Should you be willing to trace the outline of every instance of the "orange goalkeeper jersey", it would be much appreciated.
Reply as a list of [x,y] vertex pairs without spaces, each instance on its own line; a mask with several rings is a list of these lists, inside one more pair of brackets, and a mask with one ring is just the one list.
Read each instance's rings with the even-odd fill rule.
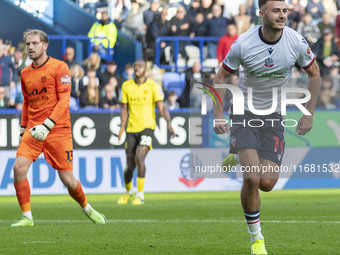
[[48,57],[44,63],[38,66],[34,66],[33,63],[22,71],[21,76],[22,93],[24,97],[21,125],[30,128],[36,125],[42,124],[46,118],[50,118],[56,123],[55,128],[71,127],[69,108],[71,85],[71,76],[67,64],[51,57]]

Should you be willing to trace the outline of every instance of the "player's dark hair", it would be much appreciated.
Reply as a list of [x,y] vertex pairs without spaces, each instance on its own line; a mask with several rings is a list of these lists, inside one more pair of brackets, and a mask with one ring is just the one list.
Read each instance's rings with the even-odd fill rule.
[[268,2],[271,1],[286,1],[284,0],[259,0],[258,5],[259,5],[259,9],[262,9],[260,8]]
[[27,37],[31,35],[38,35],[41,41],[45,43],[48,43],[49,41],[49,39],[47,35],[44,31],[36,29],[28,29],[30,30],[26,30],[23,35],[24,42],[26,42]]

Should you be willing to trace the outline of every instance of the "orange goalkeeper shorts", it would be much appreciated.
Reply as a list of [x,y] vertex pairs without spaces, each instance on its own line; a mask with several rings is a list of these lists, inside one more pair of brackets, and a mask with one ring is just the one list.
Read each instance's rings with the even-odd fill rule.
[[37,140],[31,136],[28,129],[26,129],[18,148],[16,156],[23,156],[34,162],[43,151],[46,160],[55,170],[69,171],[73,171],[73,146],[71,128],[59,128],[57,129],[52,129],[46,138],[43,142]]

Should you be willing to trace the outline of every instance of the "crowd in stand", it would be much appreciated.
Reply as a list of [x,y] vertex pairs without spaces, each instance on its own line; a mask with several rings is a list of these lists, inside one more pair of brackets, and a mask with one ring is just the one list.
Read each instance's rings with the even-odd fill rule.
[[[220,65],[232,44],[240,34],[246,31],[251,27],[259,24],[257,0],[192,0],[189,5],[182,4],[172,5],[169,1],[153,0],[107,0],[108,9],[102,13],[99,21],[95,23],[89,31],[89,36],[101,34],[114,39],[105,43],[94,39],[93,43],[96,48],[82,63],[77,63],[75,59],[75,49],[67,46],[63,60],[68,64],[72,77],[71,108],[104,108],[115,109],[120,107],[121,93],[121,86],[124,81],[133,78],[134,69],[132,63],[126,65],[123,73],[117,72],[117,64],[114,60],[102,61],[100,47],[113,48],[117,35],[116,27],[123,33],[142,42],[145,60],[154,60],[155,39],[160,36],[210,36],[220,38],[218,42],[209,42],[205,45],[207,53],[205,57],[216,59]],[[309,44],[315,54],[323,78],[322,87],[318,102],[318,107],[324,109],[331,109],[340,108],[339,58],[340,54],[340,0],[288,0],[288,25],[302,34]],[[0,108],[15,108],[20,110],[23,98],[21,93],[20,78],[20,73],[23,68],[31,63],[25,51],[24,45],[19,44],[16,48],[12,46],[10,41],[0,37],[0,61],[1,65],[0,90]],[[173,109],[181,107],[189,107],[189,99],[192,105],[199,107],[200,102],[195,103],[195,99],[201,91],[195,91],[193,79],[213,78],[217,69],[204,69],[199,61],[194,61],[185,72],[185,87],[180,95],[172,91],[166,91],[168,108]],[[307,82],[306,74],[300,67],[296,66],[289,86],[307,87]],[[187,50],[188,42],[182,42],[179,46],[179,52],[185,60],[190,60]],[[162,42],[160,46],[164,54],[164,48],[173,46],[167,42]],[[233,79],[238,80],[236,75]]]

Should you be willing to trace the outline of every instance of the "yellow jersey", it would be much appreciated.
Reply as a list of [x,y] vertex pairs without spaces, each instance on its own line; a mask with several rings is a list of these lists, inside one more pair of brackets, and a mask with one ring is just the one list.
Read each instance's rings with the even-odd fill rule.
[[149,79],[146,80],[143,84],[137,85],[133,79],[127,81],[123,83],[122,88],[122,103],[128,104],[128,108],[129,114],[127,127],[126,131],[130,133],[135,133],[140,132],[147,128],[154,129],[156,125],[155,116],[155,102],[164,100],[164,95],[161,87],[155,82]]

